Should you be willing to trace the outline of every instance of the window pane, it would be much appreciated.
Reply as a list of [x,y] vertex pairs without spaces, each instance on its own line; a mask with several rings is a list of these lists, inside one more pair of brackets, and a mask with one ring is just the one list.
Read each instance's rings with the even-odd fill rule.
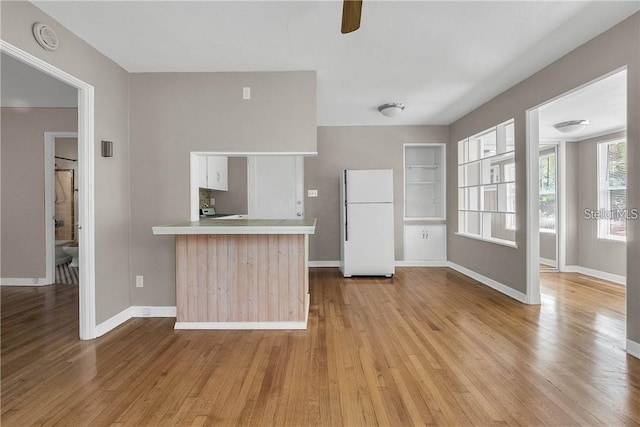
[[554,231],[556,228],[556,198],[555,194],[540,194],[539,213],[539,226],[541,230],[550,231]]
[[479,195],[480,187],[472,187],[466,189],[467,193],[468,210],[476,211],[480,210],[480,200]]
[[468,210],[466,194],[466,189],[462,188],[458,189],[458,209],[461,210]]
[[539,163],[539,188],[540,194],[548,194],[556,192],[556,158],[555,154],[541,157]]
[[514,151],[515,147],[515,132],[514,123],[510,123],[505,126],[506,138],[506,152],[510,152]]
[[626,142],[620,142],[609,144],[607,148],[608,184],[610,188],[626,187]]
[[481,157],[483,158],[495,155],[497,154],[497,134],[495,130],[484,134],[477,138],[480,142],[481,153]]
[[466,184],[465,173],[465,166],[458,166],[458,187],[464,187]]
[[514,242],[515,240],[515,214],[494,213],[486,212],[481,215],[483,215],[483,237],[487,238],[504,240]]
[[494,184],[490,186],[482,186],[483,204],[483,211],[498,211],[498,203],[497,188]]
[[470,138],[468,141],[468,154],[467,161],[474,161],[479,159],[480,157],[480,140],[476,137],[474,138]]
[[465,184],[466,186],[479,185],[480,183],[480,162],[476,162],[465,165],[465,176],[466,180]]
[[463,140],[458,142],[458,164],[461,164],[466,163],[467,156],[466,155],[467,140]]
[[465,217],[466,233],[476,235],[480,235],[481,225],[481,214],[478,212],[466,212]]

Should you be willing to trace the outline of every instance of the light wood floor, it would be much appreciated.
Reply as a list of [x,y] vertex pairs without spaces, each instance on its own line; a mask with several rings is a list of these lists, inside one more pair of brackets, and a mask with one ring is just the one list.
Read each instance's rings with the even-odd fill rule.
[[40,288],[1,288],[2,352],[2,426],[51,425],[297,425],[515,425],[640,425],[640,362],[624,353],[624,288],[575,274],[543,273],[543,306],[525,306],[447,268],[399,268],[393,280],[365,278],[343,279],[336,269],[311,269],[311,309],[308,331],[173,331],[173,319],[133,319],[100,339],[84,343],[77,339],[77,288],[63,284]]

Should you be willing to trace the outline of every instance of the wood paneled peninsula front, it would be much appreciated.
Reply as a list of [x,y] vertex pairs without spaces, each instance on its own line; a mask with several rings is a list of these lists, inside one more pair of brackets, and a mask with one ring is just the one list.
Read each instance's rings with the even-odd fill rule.
[[204,218],[198,221],[153,227],[154,235],[175,235],[176,257],[176,329],[306,329],[309,306],[308,252],[308,236],[315,233],[316,220],[312,218],[292,220],[238,219],[218,219]]

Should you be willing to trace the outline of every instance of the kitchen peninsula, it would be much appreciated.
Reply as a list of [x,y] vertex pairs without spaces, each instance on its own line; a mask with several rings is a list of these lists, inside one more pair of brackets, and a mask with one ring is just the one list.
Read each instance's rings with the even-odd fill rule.
[[278,220],[238,218],[203,218],[197,221],[153,227],[153,235],[175,235],[176,257],[176,320],[175,329],[306,329],[309,303],[308,252],[308,236],[315,233],[316,219],[282,219]]

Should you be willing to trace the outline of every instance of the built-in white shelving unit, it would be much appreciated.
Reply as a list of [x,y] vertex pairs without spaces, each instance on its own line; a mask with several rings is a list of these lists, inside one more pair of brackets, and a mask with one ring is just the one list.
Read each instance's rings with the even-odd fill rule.
[[404,220],[444,220],[446,212],[445,181],[445,144],[405,144],[404,149]]
[[404,219],[404,261],[411,263],[416,263],[420,265],[444,265],[446,260],[446,146],[444,143],[404,144]]

